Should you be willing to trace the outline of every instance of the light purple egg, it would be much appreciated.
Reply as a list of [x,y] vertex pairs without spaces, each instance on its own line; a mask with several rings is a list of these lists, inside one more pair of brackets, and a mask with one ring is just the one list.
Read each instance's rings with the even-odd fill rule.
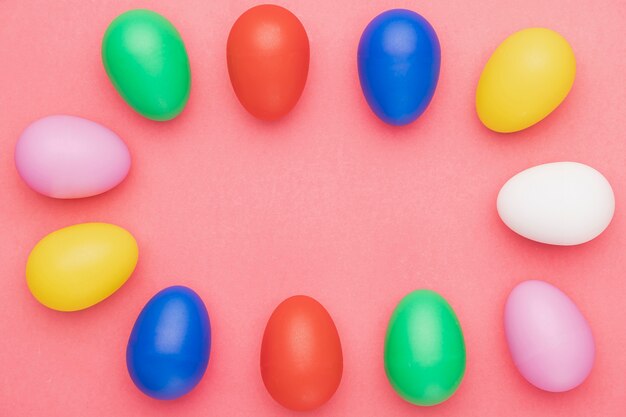
[[117,185],[127,176],[131,162],[129,150],[121,138],[109,129],[97,123],[80,117],[64,115],[55,115],[39,119],[28,126],[18,140],[15,150],[15,163],[20,176],[33,190],[50,197],[65,199],[88,197],[108,191]]
[[514,363],[525,379],[535,386],[543,390],[553,392],[562,392],[575,388],[585,380],[591,371],[595,357],[595,344],[589,324],[572,300],[555,286],[539,280],[530,280],[518,284],[512,291],[508,298],[505,309],[505,331],[508,344]]

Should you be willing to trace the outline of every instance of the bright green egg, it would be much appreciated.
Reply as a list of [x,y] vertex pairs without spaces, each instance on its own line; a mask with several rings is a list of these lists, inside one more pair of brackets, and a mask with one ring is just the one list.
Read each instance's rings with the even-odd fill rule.
[[115,18],[109,26],[103,38],[102,47],[102,58],[104,67],[111,81],[121,96],[132,108],[145,117],[154,120],[163,121],[172,119],[182,112],[189,98],[191,79],[189,62],[184,43],[178,31],[168,20],[159,14],[148,10],[138,9],[128,11]]
[[454,394],[460,384],[464,374],[466,365],[466,353],[464,339],[460,324],[452,308],[444,298],[434,291],[421,289],[410,293],[402,299],[395,309],[389,321],[385,343],[384,359],[387,376],[394,390],[405,400],[415,405],[428,406],[439,404]]

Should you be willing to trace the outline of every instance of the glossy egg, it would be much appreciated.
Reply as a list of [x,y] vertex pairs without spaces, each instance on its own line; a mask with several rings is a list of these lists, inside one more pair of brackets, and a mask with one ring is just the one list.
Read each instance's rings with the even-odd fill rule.
[[595,344],[589,324],[573,301],[556,287],[543,281],[531,280],[518,284],[509,295],[505,308],[504,324],[509,349],[516,367],[526,380],[538,388],[552,392],[561,392],[570,390],[581,384],[591,372],[595,357]]
[[444,298],[434,291],[421,289],[411,292],[401,300],[395,309],[389,321],[385,342],[384,363],[388,379],[394,389],[404,400],[419,406],[430,406],[438,404],[446,400],[454,394],[463,379],[466,365],[466,352],[462,329],[454,311]]
[[547,28],[529,28],[517,32],[510,36],[497,48],[488,61],[479,80],[476,95],[476,107],[479,118],[485,126],[494,131],[505,133],[523,130],[539,122],[555,110],[566,97],[572,87],[576,72],[576,63],[573,51],[569,43],[559,34]]
[[182,112],[189,98],[191,83],[190,65],[184,43],[177,29],[164,17],[152,11],[138,9],[128,11],[120,15],[112,21],[104,35],[102,43],[102,59],[104,67],[111,81],[124,100],[137,112],[147,118],[158,121],[171,120]]
[[251,8],[241,15],[234,24],[230,32],[227,43],[227,60],[230,79],[236,95],[246,110],[259,119],[274,120],[286,115],[297,103],[303,91],[307,79],[309,64],[309,42],[305,29],[296,16],[286,9],[275,5],[265,4]]
[[284,407],[297,411],[311,410],[323,405],[333,396],[340,383],[343,370],[343,360],[341,344],[337,330],[331,316],[320,303],[308,296],[298,295],[285,300],[274,311],[267,324],[263,338],[261,352],[261,373],[264,384],[271,396]]
[[32,189],[46,196],[65,199],[88,197],[105,192],[119,184],[128,174],[131,163],[130,153],[126,145],[119,136],[104,126],[83,118],[65,115],[55,115],[42,118],[29,125],[18,139],[15,150],[15,162],[18,172],[22,178]]
[[556,162],[537,166],[524,170],[508,180],[500,190],[497,200],[497,210],[504,223],[515,232],[531,240],[554,245],[574,245],[581,244],[593,239],[605,230],[611,222],[615,208],[615,200],[612,188],[606,178],[596,170],[586,165],[575,162]]
[[202,299],[192,290],[183,286],[172,286],[161,291],[149,300],[137,318],[129,338],[126,355],[127,368],[133,382],[143,393],[153,398],[163,400],[176,399],[188,393],[200,382],[207,368],[211,346],[211,328],[208,314]]
[[359,77],[363,93],[372,111],[383,121],[392,125],[405,125],[414,121],[425,111],[432,99],[438,82],[441,57],[439,40],[433,28],[427,20],[413,11],[401,9],[394,9],[382,13],[372,20],[365,29],[360,40],[357,57]]
[[62,311],[74,311],[88,308],[110,296],[124,284],[134,271],[138,257],[138,248],[134,237],[127,231],[119,226],[103,223],[84,223],[67,227],[51,233],[38,242],[29,255],[26,267],[27,285],[34,297],[42,304],[52,309]]

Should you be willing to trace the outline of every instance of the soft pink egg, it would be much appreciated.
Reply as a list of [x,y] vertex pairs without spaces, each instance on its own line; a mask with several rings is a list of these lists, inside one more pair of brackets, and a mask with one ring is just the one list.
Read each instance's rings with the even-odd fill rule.
[[39,119],[28,126],[18,140],[15,150],[15,164],[20,176],[33,190],[50,197],[65,199],[87,197],[99,194],[109,190],[117,185],[127,176],[131,162],[129,150],[121,138],[109,129],[95,122],[80,117],[64,115],[55,115]]
[[562,392],[575,388],[585,380],[591,371],[595,357],[595,344],[589,324],[578,308],[570,298],[555,286],[539,280],[530,280],[518,284],[509,295],[505,308],[505,331],[508,344],[514,363],[524,378],[537,387],[549,392]]

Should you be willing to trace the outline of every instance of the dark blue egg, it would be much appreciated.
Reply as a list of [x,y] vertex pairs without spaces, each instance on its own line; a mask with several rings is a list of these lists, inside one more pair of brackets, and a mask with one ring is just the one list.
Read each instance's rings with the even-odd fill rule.
[[439,41],[433,28],[426,19],[414,12],[402,9],[394,9],[382,13],[372,20],[363,32],[359,45],[357,58],[359,75],[362,89],[368,104],[376,115],[385,122],[392,125],[405,125],[414,121],[425,111],[434,94],[439,76],[441,57]]
[[211,343],[211,334],[209,317],[203,301],[193,290],[182,286],[173,286],[160,291],[147,303],[139,315],[132,330],[127,347],[126,361],[129,373],[136,386],[145,394],[156,399],[175,399],[191,391],[199,382],[203,376],[208,365]]

